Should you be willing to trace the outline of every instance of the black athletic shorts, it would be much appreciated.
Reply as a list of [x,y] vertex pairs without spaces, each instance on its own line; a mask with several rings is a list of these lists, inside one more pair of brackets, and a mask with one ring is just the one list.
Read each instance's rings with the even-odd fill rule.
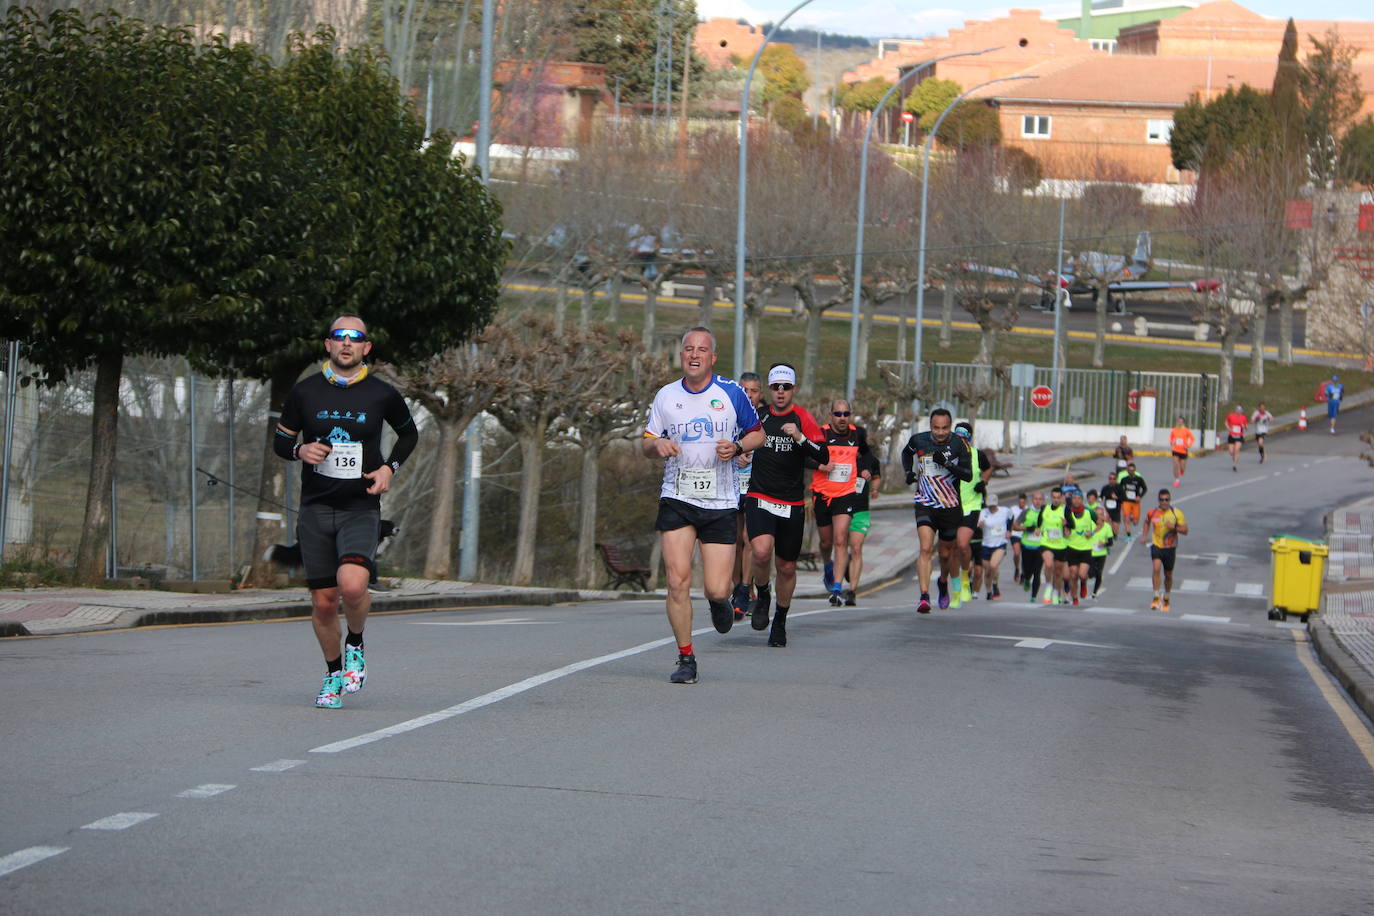
[[964,513],[957,507],[942,508],[914,504],[917,528],[924,526],[933,528],[937,531],[939,539],[945,541],[954,541]]
[[827,527],[833,525],[833,515],[852,515],[859,510],[861,499],[860,494],[852,493],[828,499],[820,493],[813,491],[813,509],[817,527]]
[[[805,527],[805,505],[788,505],[749,495],[745,500],[744,514],[747,534],[750,540],[761,535],[771,535],[774,539],[774,556],[781,560],[795,562],[799,557],[804,539]],[[760,502],[790,511],[786,518],[762,506]]]
[[1182,460],[1186,461],[1189,456],[1187,452],[1178,452],[1176,451],[1171,453],[1172,457]]
[[1157,547],[1151,544],[1150,551],[1151,560],[1160,560],[1163,571],[1172,572],[1175,565],[1176,548],[1172,547],[1166,548]]
[[1111,521],[1118,522],[1121,520],[1121,507],[1119,502],[1115,508],[1106,508],[1106,511]]
[[1243,443],[1244,437],[1242,436],[1228,435],[1227,440],[1227,444]]
[[978,524],[979,515],[981,510],[973,510],[964,514],[961,518],[959,527],[972,529],[974,532],[974,540],[981,540],[981,529]]
[[1062,560],[1069,565],[1073,566],[1090,563],[1092,558],[1090,550],[1085,550],[1070,548],[1065,548],[1063,554]]
[[705,509],[673,498],[660,498],[659,510],[654,530],[663,531],[676,530],[685,527],[694,527],[699,541],[708,544],[722,544],[735,545],[737,538],[737,521],[738,511],[734,509]]
[[336,588],[338,584],[337,572],[340,565],[351,564],[363,566],[372,574],[375,570],[375,553],[380,535],[380,509],[337,510],[325,503],[307,503],[299,511],[297,534],[308,587],[312,589]]

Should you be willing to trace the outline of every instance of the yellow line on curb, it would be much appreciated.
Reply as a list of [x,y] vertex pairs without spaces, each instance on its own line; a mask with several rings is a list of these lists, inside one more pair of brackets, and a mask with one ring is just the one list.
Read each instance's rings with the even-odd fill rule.
[[1374,737],[1351,707],[1349,702],[1331,683],[1330,679],[1319,666],[1307,632],[1303,630],[1289,630],[1295,642],[1295,650],[1300,661],[1364,757],[1370,768],[1374,771]]

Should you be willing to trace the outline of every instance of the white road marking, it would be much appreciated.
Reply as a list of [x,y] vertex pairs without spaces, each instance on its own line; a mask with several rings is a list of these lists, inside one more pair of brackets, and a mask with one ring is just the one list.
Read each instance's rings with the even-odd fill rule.
[[1234,595],[1238,597],[1265,599],[1265,588],[1263,584],[1259,583],[1236,583],[1234,586]]
[[158,813],[140,812],[124,812],[104,818],[83,826],[82,830],[105,830],[116,831],[130,828],[158,816]]
[[1014,641],[1014,647],[1023,648],[1044,649],[1056,645],[1060,645],[1106,649],[1115,649],[1120,648],[1115,646],[1087,643],[1063,640],[1047,639],[1039,637],[1004,636],[998,635],[976,634],[963,634],[975,638],[992,639]]
[[1231,618],[1227,617],[1192,614],[1183,614],[1177,619],[1200,622],[1228,624],[1231,622]]
[[1204,580],[1183,580],[1178,583],[1177,590],[1181,592],[1200,593],[1209,591],[1211,582]]
[[555,621],[541,621],[519,618],[501,618],[501,619],[466,621],[404,621],[410,625],[431,626],[486,626],[509,625],[530,625],[551,624]]
[[214,784],[203,784],[176,794],[178,798],[195,799],[209,798],[236,788],[236,785]]
[[1126,587],[1129,589],[1140,589],[1149,590],[1153,588],[1153,583],[1151,578],[1147,577],[1132,577],[1128,582]]
[[6,875],[68,851],[70,847],[35,846],[15,852],[0,858],[0,876]]
[[1281,621],[1275,623],[1276,628],[1292,630],[1306,630],[1306,623],[1292,623]]
[[1102,606],[1087,606],[1080,609],[1087,613],[1122,615],[1132,615],[1138,612],[1133,609]]
[[301,760],[283,759],[249,769],[256,772],[282,772],[298,766],[303,765],[306,761]]
[[[351,738],[312,748],[309,753],[339,753],[435,724],[504,700],[574,673],[672,644],[674,639],[670,636],[616,652],[581,661],[531,677],[472,699],[441,710]],[[843,608],[826,607],[812,611],[790,613],[789,619],[847,610]],[[693,630],[693,636],[716,632],[712,626]]]

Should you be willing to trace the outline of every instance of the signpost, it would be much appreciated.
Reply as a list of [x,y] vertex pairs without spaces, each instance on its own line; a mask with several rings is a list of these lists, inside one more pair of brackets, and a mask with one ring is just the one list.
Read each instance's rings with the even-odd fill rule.
[[903,123],[903,146],[910,146],[910,129],[911,125],[915,119],[914,113],[907,111],[903,111],[901,115],[901,119]]
[[1025,394],[1026,390],[1034,385],[1035,366],[1032,364],[1016,363],[1011,365],[1011,385],[1018,393],[1018,430],[1017,453],[1018,457],[1022,454],[1023,446]]

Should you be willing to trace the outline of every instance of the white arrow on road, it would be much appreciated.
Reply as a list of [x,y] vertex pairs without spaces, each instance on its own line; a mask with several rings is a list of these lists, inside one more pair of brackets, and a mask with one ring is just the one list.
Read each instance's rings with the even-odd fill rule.
[[1114,646],[1062,640],[1048,639],[1037,637],[1007,636],[980,634],[964,634],[974,638],[995,639],[1013,641],[1014,647],[1023,648],[1044,649],[1055,645],[1059,645],[1107,649],[1116,649],[1120,647]]

